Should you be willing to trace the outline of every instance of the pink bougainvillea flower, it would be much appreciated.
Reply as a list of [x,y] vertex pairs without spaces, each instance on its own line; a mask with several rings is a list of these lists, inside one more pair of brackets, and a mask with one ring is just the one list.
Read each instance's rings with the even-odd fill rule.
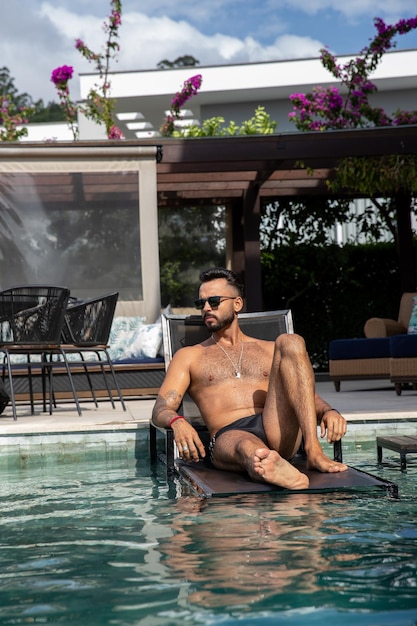
[[120,26],[121,24],[121,17],[119,12],[115,10],[112,10],[110,18],[111,23],[114,27],[116,26]]
[[53,70],[51,77],[51,81],[56,85],[61,85],[65,84],[72,78],[73,74],[73,67],[65,65],[57,68]]
[[171,102],[171,108],[178,112],[188,99],[189,100],[192,96],[196,95],[202,83],[202,75],[199,74],[192,77],[185,81],[183,87],[181,91],[176,93]]
[[171,136],[175,129],[175,121],[181,119],[181,107],[191,98],[196,95],[202,84],[203,76],[199,74],[189,78],[185,81],[181,90],[175,94],[171,101],[170,112],[166,115],[164,123],[160,129],[161,134],[165,136]]
[[108,138],[111,139],[116,139],[121,140],[119,139],[124,139],[124,136],[121,130],[115,125],[114,125],[109,129]]

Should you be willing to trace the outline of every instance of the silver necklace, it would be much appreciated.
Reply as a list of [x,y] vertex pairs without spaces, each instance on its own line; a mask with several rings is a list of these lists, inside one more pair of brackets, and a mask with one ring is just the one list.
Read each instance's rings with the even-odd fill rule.
[[241,343],[241,348],[240,355],[238,360],[237,367],[234,363],[230,356],[220,343],[219,345],[213,335],[213,339],[216,345],[221,349],[228,359],[232,366],[234,371],[235,377],[240,379],[241,377],[241,367],[243,352],[243,342],[239,342]]

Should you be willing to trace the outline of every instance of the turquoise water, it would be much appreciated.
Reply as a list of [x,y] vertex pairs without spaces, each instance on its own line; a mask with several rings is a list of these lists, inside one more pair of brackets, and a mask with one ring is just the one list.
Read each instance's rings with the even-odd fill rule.
[[385,496],[383,491],[315,494],[269,494],[202,500],[174,481],[166,484],[163,466],[150,470],[145,439],[137,445],[138,459],[126,452],[86,460],[26,461],[24,468],[3,469],[0,491],[0,624],[26,624],[171,626],[213,624],[228,625],[308,625],[407,626],[417,625],[417,459],[411,456],[407,475],[399,473],[399,457],[384,450],[388,463],[382,468],[377,468],[375,444],[359,452],[345,453],[346,462],[399,483],[400,500]]

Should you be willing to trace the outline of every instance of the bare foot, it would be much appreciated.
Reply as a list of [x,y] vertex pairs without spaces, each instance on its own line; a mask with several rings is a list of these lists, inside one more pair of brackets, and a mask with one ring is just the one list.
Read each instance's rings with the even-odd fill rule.
[[285,488],[294,490],[307,489],[309,485],[309,480],[307,476],[301,472],[278,454],[275,450],[271,450],[264,448],[260,448],[255,451],[254,462],[254,470],[256,474],[266,482]]
[[333,461],[328,457],[324,453],[321,448],[314,451],[314,453],[307,454],[307,468],[317,470],[324,473],[337,473],[345,471],[349,468],[346,464]]

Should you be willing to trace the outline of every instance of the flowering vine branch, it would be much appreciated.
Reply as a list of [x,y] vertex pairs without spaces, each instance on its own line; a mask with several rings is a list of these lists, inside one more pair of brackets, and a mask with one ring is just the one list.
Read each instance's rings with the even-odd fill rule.
[[34,106],[17,107],[14,104],[11,96],[5,95],[0,95],[0,126],[3,126],[0,130],[0,141],[8,142],[13,141],[18,141],[20,137],[27,136],[28,132],[26,128],[19,128],[17,127],[28,123],[28,117],[34,112],[35,108]]
[[78,137],[77,114],[77,107],[71,100],[69,90],[68,81],[73,77],[73,67],[65,65],[54,69],[51,76],[51,80],[55,85],[58,95],[60,103],[64,110],[67,123],[73,135],[75,141]]
[[323,65],[345,88],[347,92],[345,96],[340,93],[339,89],[334,87],[324,88],[320,86],[315,88],[308,94],[296,93],[289,96],[294,106],[294,110],[289,114],[289,118],[299,130],[320,130],[346,128],[355,128],[373,125],[380,126],[416,123],[417,119],[417,110],[409,112],[398,110],[391,117],[381,108],[371,106],[368,97],[377,91],[375,84],[369,79],[369,75],[375,70],[384,53],[396,46],[392,39],[397,35],[406,34],[417,27],[417,16],[410,19],[403,19],[394,25],[386,25],[380,17],[374,20],[377,34],[368,46],[363,49],[358,57],[349,61],[343,66],[338,64],[335,57],[326,49],[321,49],[321,60]]
[[202,83],[202,76],[199,74],[190,78],[185,81],[181,90],[177,92],[171,101],[171,105],[169,113],[166,115],[164,123],[160,130],[161,134],[165,136],[172,136],[175,129],[175,121],[182,119],[181,109],[187,101],[198,93]]
[[52,73],[51,79],[57,89],[61,104],[64,109],[67,122],[72,131],[74,139],[78,139],[78,129],[75,122],[77,115],[77,110],[83,112],[85,116],[99,124],[104,123],[108,139],[122,139],[123,135],[120,129],[114,124],[113,117],[115,102],[110,97],[110,88],[109,73],[111,59],[115,59],[120,49],[118,41],[118,32],[121,22],[122,5],[120,0],[110,0],[111,11],[108,21],[104,22],[103,28],[107,36],[104,53],[95,53],[80,39],[76,40],[75,47],[87,61],[94,63],[100,77],[100,84],[96,85],[89,91],[85,104],[78,106],[71,101],[69,93],[68,81],[72,78],[73,68],[68,66],[63,66],[55,69]]

